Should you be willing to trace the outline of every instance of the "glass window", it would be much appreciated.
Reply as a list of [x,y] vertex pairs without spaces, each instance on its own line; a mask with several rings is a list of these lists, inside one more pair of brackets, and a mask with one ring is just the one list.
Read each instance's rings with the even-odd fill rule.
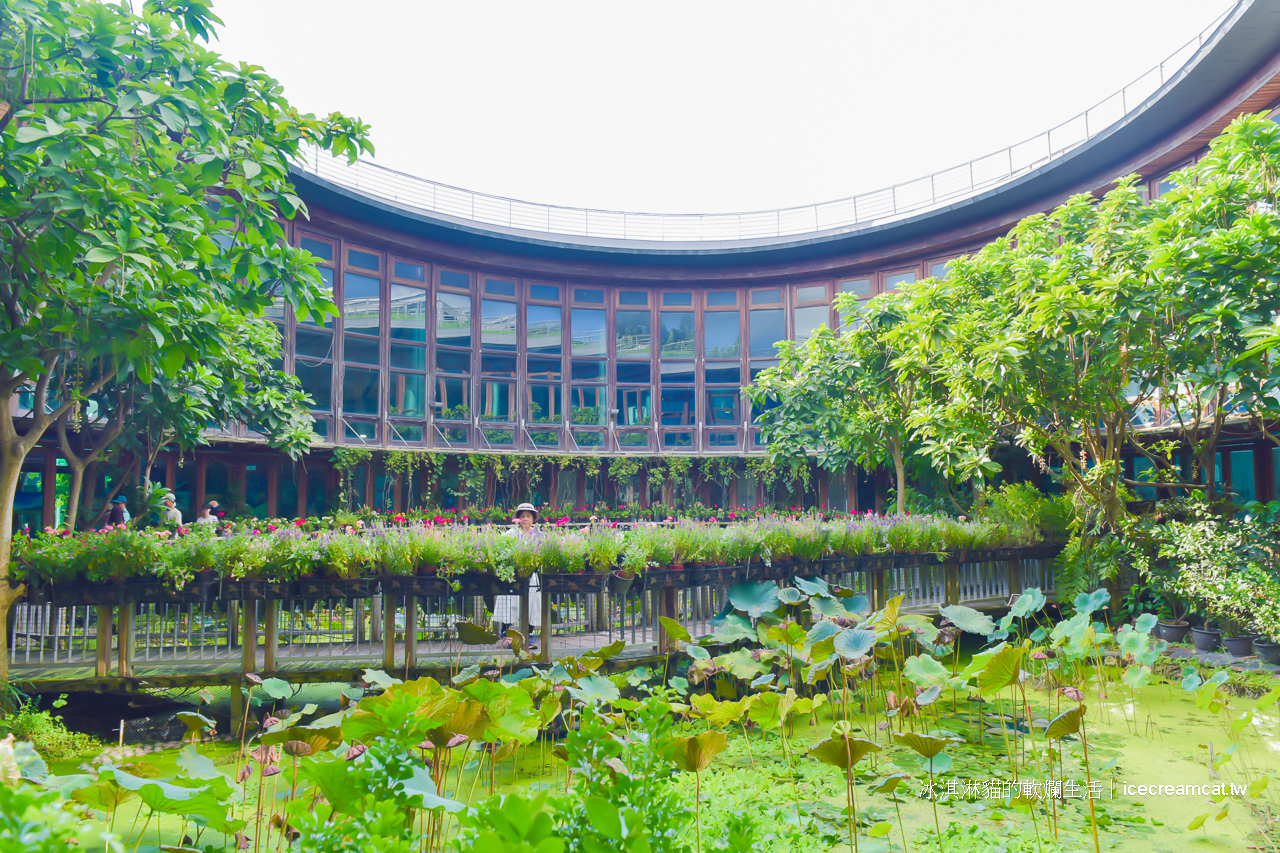
[[535,430],[529,430],[529,435],[534,446],[540,448],[558,448],[560,443],[559,440],[559,433],[553,430]]
[[295,364],[295,372],[300,382],[303,391],[311,397],[313,401],[311,408],[317,411],[327,411],[331,409],[332,364],[328,363],[309,365],[298,360]]
[[481,356],[481,373],[511,378],[516,378],[516,357],[512,355],[495,355],[486,353]]
[[649,304],[647,291],[621,291],[619,294],[619,304],[629,306],[646,306]]
[[768,290],[762,290],[752,291],[751,296],[751,301],[752,305],[775,304],[782,302],[782,294],[780,289],[770,289]]
[[1245,504],[1256,500],[1255,477],[1253,454],[1253,450],[1237,450],[1230,452],[1230,466],[1232,485],[1232,491],[1236,494],[1238,504]]
[[693,432],[667,432],[663,434],[663,447],[676,449],[683,448],[691,448],[693,444]]
[[829,320],[830,308],[826,306],[808,306],[794,309],[795,339],[799,343],[807,340],[820,325],[825,325]]
[[471,358],[470,353],[454,352],[439,349],[436,354],[436,369],[444,372],[465,374],[470,372]]
[[736,364],[729,365],[713,363],[704,366],[704,376],[706,384],[728,384],[741,385],[741,367]]
[[331,333],[319,331],[305,327],[300,326],[295,329],[295,356],[326,359],[332,357],[333,337]]
[[660,358],[694,358],[694,323],[695,315],[691,312],[661,312],[661,341]]
[[516,421],[515,398],[515,383],[484,380],[480,383],[481,407],[480,416],[482,420],[491,421],[512,422]]
[[486,279],[485,284],[485,293],[490,295],[515,297],[515,282],[492,279]]
[[380,364],[380,341],[361,338],[346,334],[344,338],[344,361],[376,365]]
[[562,412],[562,387],[557,385],[529,384],[529,421],[537,423],[557,423],[561,420]]
[[[334,287],[334,270],[326,267],[317,267],[322,279],[322,289],[326,291],[326,294],[332,299]],[[332,323],[332,317],[326,315],[321,323],[309,314],[305,319],[301,317],[298,318],[298,324],[317,325],[329,327]]]
[[931,277],[939,279],[945,279],[949,274],[951,267],[951,261],[939,261],[931,264],[930,269],[930,273]]
[[693,384],[695,375],[694,364],[690,362],[665,362],[660,365],[661,380],[663,384]]
[[348,265],[359,268],[376,272],[379,271],[379,258],[377,255],[352,249],[348,251]]
[[651,407],[652,403],[650,388],[619,388],[616,393],[617,405],[616,424],[622,426],[647,425],[651,423],[652,417]]
[[736,291],[721,291],[719,292],[710,292],[707,296],[707,302],[708,306],[736,306],[738,303],[738,295]]
[[827,301],[827,293],[825,285],[812,285],[806,286],[798,287],[796,292],[797,296],[797,301],[805,302],[816,301]]
[[741,354],[740,316],[738,311],[719,311],[704,313],[704,354],[706,358],[738,358]]
[[527,362],[527,371],[529,379],[560,380],[562,375],[562,358],[540,358],[528,357]]
[[393,372],[391,376],[389,410],[390,416],[411,417],[425,417],[425,376],[421,374],[409,374]]
[[376,441],[376,435],[377,431],[376,424],[372,422],[355,420],[357,421],[345,421],[345,434],[347,438],[354,439],[362,439],[370,441]]
[[651,314],[647,311],[617,311],[615,319],[616,354],[620,358],[648,358],[651,354]]
[[776,367],[779,363],[776,361],[752,361],[750,364],[750,381],[754,382],[760,373],[766,369]]
[[425,271],[423,266],[415,264],[399,261],[394,262],[394,273],[395,277],[403,279],[422,282],[425,281]]
[[514,435],[511,430],[491,429],[482,429],[481,433],[486,443],[494,446],[511,445],[514,443]]
[[886,275],[886,290],[892,290],[897,288],[902,285],[916,282],[916,273],[913,271],[906,272],[895,273]]
[[393,422],[389,422],[389,426],[391,431],[391,440],[409,443],[422,443],[424,431],[422,425]]
[[616,383],[647,384],[651,383],[651,367],[649,362],[617,362],[615,366]]
[[606,421],[605,388],[601,386],[580,386],[576,385],[572,387],[571,400],[571,419],[573,423],[584,425],[604,425]]
[[726,432],[714,431],[707,434],[708,447],[719,449],[731,449],[739,447],[740,443],[738,434],[733,432]]
[[392,343],[390,347],[390,365],[394,368],[400,368],[414,370],[426,370],[425,348],[416,346]]
[[343,413],[358,415],[378,415],[379,371],[370,369],[348,366],[344,368],[343,389]]
[[740,396],[736,390],[722,389],[707,389],[706,394],[707,407],[706,422],[709,425],[734,426],[742,419],[739,406]]
[[598,432],[576,431],[576,429],[573,433],[574,442],[580,447],[585,448],[595,448],[602,447],[604,443],[604,438],[603,433]]
[[688,292],[679,292],[675,293],[664,293],[662,300],[663,306],[671,306],[675,307],[686,306],[692,306],[692,294]]
[[603,304],[603,298],[604,294],[603,290],[593,289],[575,288],[573,292],[573,298],[575,302],[598,304]]
[[440,418],[447,420],[468,420],[470,416],[469,395],[469,380],[437,377],[436,382],[436,398],[435,403]]
[[696,402],[695,393],[693,387],[681,388],[670,388],[664,387],[661,391],[660,402],[660,414],[661,424],[665,426],[693,426],[696,421]]
[[372,335],[379,335],[380,316],[381,284],[379,279],[347,272],[344,278],[344,295],[343,308],[344,328],[349,331]]
[[526,310],[526,343],[528,352],[534,353],[559,355],[561,353],[562,309],[557,307],[538,305],[527,305]]
[[328,262],[333,262],[333,249],[331,244],[312,239],[303,236],[300,241],[300,247],[305,250]]
[[390,300],[389,313],[390,337],[394,339],[422,342],[426,341],[427,316],[428,310],[427,291],[417,288],[393,284],[390,287]]
[[628,431],[618,433],[617,439],[619,446],[631,449],[648,449],[650,446],[650,433],[647,431]]
[[749,314],[750,357],[772,357],[775,353],[774,343],[786,339],[783,310],[779,309],[770,310],[752,310]]
[[512,351],[517,350],[516,325],[516,304],[489,300],[483,300],[481,306],[482,310],[481,343],[482,348]]
[[438,344],[456,347],[469,348],[471,344],[471,297],[445,293],[437,293],[436,340]]
[[571,339],[570,350],[572,355],[592,355],[601,356],[605,355],[606,311],[598,309],[589,309],[573,308],[571,312]]
[[571,379],[578,381],[605,381],[607,363],[602,360],[585,360],[573,359],[571,365]]
[[530,287],[530,298],[536,300],[558,302],[560,301],[560,286],[532,284]]
[[446,427],[438,430],[438,434],[443,442],[450,445],[463,445],[467,443],[468,429],[464,427]]
[[470,290],[470,277],[468,274],[454,271],[444,270],[440,274],[440,282],[441,286],[463,290]]
[[862,278],[858,279],[848,279],[840,281],[838,287],[840,292],[848,293],[852,293],[859,296],[868,296],[872,294],[872,281],[868,278]]

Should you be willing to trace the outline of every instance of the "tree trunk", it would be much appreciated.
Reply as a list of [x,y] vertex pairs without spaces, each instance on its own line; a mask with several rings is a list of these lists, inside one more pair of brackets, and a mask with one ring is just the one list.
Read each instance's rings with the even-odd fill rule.
[[894,440],[889,443],[894,463],[897,497],[897,515],[904,516],[906,511],[905,503],[906,499],[905,492],[905,467],[902,454],[901,444],[898,440]]
[[[86,522],[91,520],[91,516],[95,502],[98,476],[98,463],[94,462],[85,467],[85,480],[82,484],[83,498],[82,502],[87,507]],[[77,530],[81,529],[80,518],[72,517],[73,529]]]
[[10,710],[10,694],[8,690],[9,654],[8,614],[13,604],[24,593],[24,587],[11,588],[8,581],[12,551],[13,516],[17,489],[21,473],[21,466],[28,452],[19,439],[12,439],[0,448],[0,692],[0,708],[6,712]]
[[67,465],[70,477],[66,512],[67,528],[73,531],[77,529],[77,517],[80,503],[81,493],[84,481],[85,466],[67,458]]

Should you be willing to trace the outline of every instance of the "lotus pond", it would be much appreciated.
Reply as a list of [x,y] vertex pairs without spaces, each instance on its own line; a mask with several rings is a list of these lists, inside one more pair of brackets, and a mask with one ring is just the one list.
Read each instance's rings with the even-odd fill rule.
[[1171,660],[1164,642],[1151,637],[1154,615],[1109,627],[1104,590],[1077,598],[1074,617],[1051,623],[1039,590],[1025,591],[999,620],[957,605],[932,616],[901,613],[898,599],[871,613],[864,599],[814,579],[783,590],[771,584],[740,584],[716,633],[696,641],[671,624],[683,647],[661,667],[618,660],[620,645],[546,666],[533,663],[516,632],[489,664],[467,667],[440,681],[366,672],[364,690],[347,689],[333,708],[296,702],[291,685],[274,678],[248,680],[251,720],[212,739],[206,713],[186,712],[190,743],[136,759],[103,753],[48,765],[26,744],[14,744],[2,760],[0,849],[63,850],[73,841],[88,850],[523,851],[988,851],[1275,849],[1273,818],[1280,761],[1280,691],[1257,674],[1247,678]]

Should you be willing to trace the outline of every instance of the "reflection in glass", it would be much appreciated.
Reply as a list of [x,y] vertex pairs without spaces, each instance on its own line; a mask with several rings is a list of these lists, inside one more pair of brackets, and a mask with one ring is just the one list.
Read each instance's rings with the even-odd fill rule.
[[516,304],[489,300],[483,300],[481,304],[482,315],[481,328],[481,344],[483,349],[515,351],[517,347],[516,328]]
[[530,298],[534,300],[560,302],[560,290],[559,286],[551,285],[530,284]]
[[355,331],[372,335],[379,335],[381,294],[381,280],[348,272],[344,277],[343,312],[344,328],[348,331]]
[[707,296],[707,304],[710,306],[736,306],[738,303],[738,295],[736,291],[723,291],[721,292],[710,292]]
[[797,301],[803,302],[822,301],[827,301],[826,285],[816,285],[812,286],[805,286],[797,288]]
[[706,384],[732,384],[737,385],[741,384],[741,367],[736,364],[727,365],[714,363],[709,363],[704,368],[704,379]]
[[603,304],[603,290],[593,289],[575,288],[573,292],[573,298],[575,302],[594,303]]
[[591,448],[602,447],[604,443],[604,438],[603,433],[578,431],[574,430],[573,435],[574,441],[579,447],[586,448]]
[[427,312],[427,291],[417,288],[394,284],[390,285],[390,300],[389,313],[390,337],[394,339],[422,342],[426,342]]
[[379,270],[379,260],[378,256],[370,253],[352,249],[348,251],[348,265],[376,272]]
[[454,271],[445,270],[440,272],[440,284],[445,287],[456,288],[462,290],[470,290],[470,277],[468,274]]
[[840,292],[851,293],[860,296],[869,296],[872,292],[872,285],[871,280],[867,278],[861,279],[852,279],[840,281],[838,287]]
[[619,388],[616,393],[617,401],[617,407],[616,424],[622,426],[649,425],[652,419],[651,404],[651,391],[647,388]]
[[646,384],[651,383],[651,368],[649,362],[619,362],[615,364],[616,378],[617,383]]
[[424,267],[419,265],[398,261],[394,263],[394,275],[398,278],[421,282],[425,280]]
[[782,301],[781,289],[770,289],[768,290],[760,290],[751,292],[751,304],[755,305],[762,304],[776,304]]
[[695,380],[694,364],[687,362],[662,362],[660,368],[661,384],[692,384]]
[[438,344],[456,347],[469,348],[471,344],[471,298],[465,295],[445,293],[437,293],[436,339]]
[[436,396],[435,403],[438,416],[445,420],[470,420],[469,391],[470,382],[466,379],[436,377]]
[[585,386],[573,385],[571,395],[571,419],[573,423],[585,425],[604,425],[606,421],[605,386]]
[[795,341],[800,342],[806,341],[818,327],[827,323],[829,319],[830,309],[826,306],[811,306],[794,309]]
[[619,446],[634,449],[648,449],[650,446],[650,433],[647,431],[631,431],[629,432],[620,432],[617,439]]
[[535,430],[529,430],[529,435],[534,445],[540,448],[554,448],[559,447],[559,433],[553,430]]
[[696,405],[694,388],[665,388],[661,390],[660,403],[660,421],[663,426],[691,426],[695,424]]
[[761,372],[766,369],[778,366],[778,361],[752,361],[750,364],[750,381],[754,382]]
[[444,372],[465,374],[470,372],[471,357],[469,353],[444,350],[437,350],[436,357],[436,369]]
[[390,348],[390,365],[394,368],[401,368],[413,370],[425,370],[426,366],[425,347],[391,343]]
[[732,426],[737,424],[741,419],[740,410],[740,395],[736,390],[724,389],[707,389],[706,394],[707,405],[706,424],[711,425]]
[[484,290],[486,294],[497,296],[504,296],[515,297],[515,282],[491,279],[486,279]]
[[616,355],[620,358],[649,358],[652,349],[651,334],[651,314],[647,311],[617,311],[615,319]]
[[511,430],[491,429],[482,429],[481,432],[484,439],[487,444],[496,446],[507,445],[512,445],[514,442],[514,435]]
[[316,411],[327,411],[331,409],[332,364],[326,363],[312,366],[296,360],[294,371],[300,382],[303,391],[311,397],[313,401],[311,408]]
[[559,380],[562,374],[562,360],[558,358],[540,358],[528,357],[527,362],[528,379]]
[[425,376],[421,374],[408,374],[393,372],[391,376],[389,406],[390,416],[413,417],[425,417]]
[[571,379],[577,381],[598,381],[602,382],[606,380],[606,362],[602,360],[588,360],[574,359],[571,363]]
[[684,448],[691,448],[693,444],[693,432],[667,432],[663,434],[663,447],[675,449]]
[[480,391],[481,419],[487,421],[514,422],[516,418],[516,411],[514,403],[515,387],[514,383],[487,380],[482,380],[480,384]]
[[704,353],[706,358],[740,358],[741,350],[740,318],[738,311],[720,311],[704,313]]
[[295,330],[295,355],[313,358],[327,359],[332,357],[332,346],[333,337],[331,333],[320,331],[302,326],[298,326]]
[[675,307],[692,306],[692,294],[689,292],[680,292],[670,293],[663,293],[662,302],[663,306],[671,306]]
[[528,305],[526,309],[526,343],[528,352],[555,355],[559,355],[561,351],[562,313],[559,307],[536,305]]
[[893,290],[905,284],[914,283],[916,280],[916,275],[914,271],[886,275],[885,286],[886,290]]
[[380,363],[379,353],[380,341],[355,337],[347,334],[344,338],[344,361],[376,365]]
[[333,258],[333,250],[331,244],[304,237],[300,239],[300,247],[305,250],[326,261],[332,262]]
[[621,291],[619,294],[619,304],[629,306],[648,306],[648,291]]
[[345,437],[353,439],[364,439],[370,441],[375,441],[377,429],[376,424],[372,422],[356,420],[347,422],[344,418],[345,428]]
[[467,441],[468,431],[466,427],[446,427],[439,430],[438,433],[442,441],[450,445],[464,445]]
[[343,387],[343,414],[378,415],[378,403],[379,371],[348,366],[344,368]]
[[562,406],[562,386],[555,385],[529,384],[528,388],[529,398],[529,421],[536,423],[557,423],[561,420]]
[[390,422],[389,426],[391,430],[390,440],[408,443],[420,443],[423,438],[423,427],[419,424],[408,424],[404,423]]
[[774,343],[786,339],[783,309],[771,309],[769,310],[752,310],[749,314],[750,357],[771,357],[775,355]]
[[481,373],[511,378],[516,378],[516,356],[495,355],[484,353],[481,360]]
[[694,358],[694,312],[661,312],[661,325],[660,338],[661,344],[660,357],[664,359],[669,358]]
[[738,448],[740,443],[738,434],[733,432],[722,432],[716,431],[707,433],[708,447],[720,449],[731,449]]
[[572,355],[605,355],[606,311],[598,309],[573,308],[571,312],[571,335],[570,350]]
[[[334,284],[334,270],[326,267],[316,267],[322,279],[322,289],[331,300],[333,298]],[[306,325],[331,327],[333,320],[332,316],[326,314],[321,322],[317,322],[315,318],[309,315],[305,318],[300,315],[297,318],[299,325],[306,324]]]

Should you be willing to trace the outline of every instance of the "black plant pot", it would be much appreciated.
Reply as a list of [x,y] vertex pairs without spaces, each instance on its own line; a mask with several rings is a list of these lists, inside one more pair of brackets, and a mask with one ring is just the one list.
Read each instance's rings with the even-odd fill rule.
[[1234,657],[1244,657],[1253,654],[1253,635],[1224,638],[1223,642],[1228,652]]
[[627,577],[623,571],[613,571],[609,579],[609,584],[610,590],[613,594],[624,597],[629,593],[636,579],[634,573],[630,573],[631,576]]
[[1206,630],[1202,628],[1194,627],[1192,630],[1194,647],[1199,651],[1206,652],[1216,651],[1219,647],[1221,639],[1221,632],[1217,630]]
[[1255,655],[1261,660],[1266,663],[1274,665],[1280,665],[1280,643],[1273,642],[1264,637],[1254,637],[1253,644],[1253,650]]
[[1184,642],[1186,636],[1190,629],[1189,623],[1182,621],[1176,622],[1160,622],[1157,627],[1158,637],[1171,643],[1177,643]]

